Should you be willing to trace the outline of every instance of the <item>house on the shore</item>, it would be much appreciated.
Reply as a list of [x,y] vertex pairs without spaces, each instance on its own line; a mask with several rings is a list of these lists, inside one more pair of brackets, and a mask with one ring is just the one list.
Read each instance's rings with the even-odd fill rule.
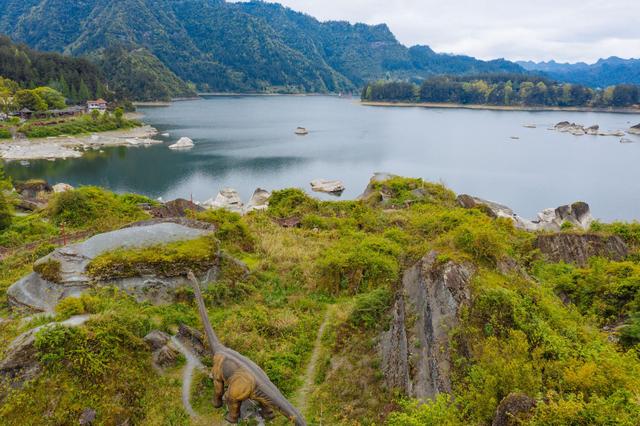
[[98,100],[91,100],[87,101],[87,112],[91,113],[92,111],[97,110],[102,113],[106,112],[107,108],[107,103],[105,100],[101,99],[96,99]]

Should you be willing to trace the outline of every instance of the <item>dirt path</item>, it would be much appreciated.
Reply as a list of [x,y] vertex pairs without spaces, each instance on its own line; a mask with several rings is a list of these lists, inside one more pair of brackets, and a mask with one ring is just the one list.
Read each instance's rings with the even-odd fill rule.
[[305,415],[307,414],[308,406],[308,398],[313,389],[316,370],[322,348],[322,340],[326,328],[333,314],[334,306],[332,305],[327,308],[323,321],[318,330],[312,353],[304,375],[304,382],[298,392],[296,403],[297,408]]
[[186,364],[183,370],[182,379],[182,400],[185,411],[192,417],[197,417],[197,414],[194,410],[190,402],[193,374],[196,369],[204,370],[205,368],[196,355],[187,348],[174,336],[171,340],[177,349],[182,353],[186,360]]

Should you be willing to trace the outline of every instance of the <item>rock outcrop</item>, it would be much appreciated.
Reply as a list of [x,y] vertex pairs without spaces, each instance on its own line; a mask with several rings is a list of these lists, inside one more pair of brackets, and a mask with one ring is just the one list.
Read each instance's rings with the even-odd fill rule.
[[317,179],[318,180],[313,180],[310,184],[313,191],[339,195],[344,192],[345,188],[344,184],[339,180],[335,180]]
[[34,378],[40,373],[41,367],[37,358],[37,350],[35,346],[35,338],[37,333],[44,328],[52,326],[57,324],[68,327],[76,327],[82,325],[89,319],[89,315],[82,315],[73,317],[63,322],[46,324],[32,329],[20,335],[11,342],[6,350],[4,359],[0,363],[0,379],[9,381],[13,387],[19,387],[25,382]]
[[501,401],[497,408],[495,416],[491,426],[516,426],[524,424],[531,416],[533,410],[536,406],[536,400],[525,394],[519,393],[511,393]]
[[555,209],[550,208],[546,209],[539,213],[537,218],[532,220],[526,219],[521,217],[508,207],[494,202],[471,196],[466,194],[462,194],[457,197],[458,206],[465,208],[479,208],[493,218],[507,218],[512,219],[516,228],[531,231],[548,231],[555,232],[560,231],[563,225],[567,223],[578,229],[585,230],[589,229],[593,220],[589,205],[583,202],[576,202],[570,205],[561,206]]
[[181,137],[176,143],[169,146],[169,149],[176,150],[181,150],[194,148],[194,141],[187,137]]
[[226,209],[230,211],[238,213],[242,213],[244,206],[240,197],[238,193],[235,189],[230,188],[226,188],[221,190],[218,194],[215,199],[211,199],[204,202],[202,206],[213,209]]
[[68,184],[64,183],[60,183],[53,185],[52,189],[54,193],[60,193],[69,191],[74,190],[74,187]]
[[624,132],[620,130],[608,132],[602,132],[599,125],[595,125],[588,127],[575,123],[571,123],[567,121],[563,121],[556,124],[553,129],[557,131],[565,133],[569,133],[575,136],[591,135],[598,136],[624,136]]
[[431,252],[403,275],[402,285],[392,310],[392,321],[389,329],[380,336],[379,350],[382,358],[381,368],[387,385],[400,390],[408,396],[425,400],[435,397],[438,393],[451,391],[450,371],[451,367],[449,333],[458,323],[462,307],[468,303],[470,298],[470,282],[475,270],[472,265],[452,262],[438,263],[438,252]]
[[154,218],[159,218],[185,217],[189,211],[196,212],[204,211],[204,208],[188,200],[182,199],[178,199],[169,201],[159,206],[150,207],[146,209]]
[[[135,226],[97,235],[81,243],[59,248],[35,263],[33,272],[12,285],[7,292],[9,301],[13,306],[38,311],[52,312],[60,300],[72,296],[78,296],[92,286],[101,285],[115,285],[131,294],[139,300],[160,303],[172,300],[175,289],[187,285],[186,278],[180,277],[145,276],[95,282],[87,273],[86,268],[93,259],[103,253],[117,249],[125,249],[138,248],[198,238],[211,232],[210,231],[186,226],[178,223],[150,221]],[[212,265],[207,278],[218,273],[217,265]]]
[[635,135],[640,135],[640,124],[638,124],[636,125],[631,127],[627,132],[627,133]]
[[628,256],[629,250],[627,246],[621,238],[617,236],[604,236],[596,234],[584,234],[558,233],[549,235],[539,235],[535,242],[535,247],[539,249],[549,261],[571,263],[581,266],[586,266],[590,257],[602,257],[617,261],[622,260]]
[[173,344],[171,336],[159,330],[151,331],[146,337],[145,335],[144,340],[150,348],[152,352],[152,361],[154,368],[161,370],[175,365],[181,352]]
[[245,214],[253,211],[264,210],[268,208],[269,200],[271,196],[271,193],[265,189],[257,188],[254,192],[251,198],[246,206],[244,210]]

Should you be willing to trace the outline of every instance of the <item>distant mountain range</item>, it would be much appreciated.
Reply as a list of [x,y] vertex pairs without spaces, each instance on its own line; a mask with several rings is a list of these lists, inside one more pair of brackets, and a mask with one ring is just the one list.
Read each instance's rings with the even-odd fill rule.
[[343,22],[320,22],[312,17],[272,3],[254,2],[228,3],[222,0],[0,0],[0,32],[37,49],[76,55],[85,55],[103,67],[112,88],[121,93],[141,99],[165,98],[193,94],[196,89],[200,91],[252,91],[331,92],[356,90],[370,80],[388,77],[408,79],[416,79],[435,74],[458,74],[504,72],[524,72],[519,65],[503,60],[483,61],[467,56],[438,54],[426,46],[406,47],[399,43],[386,25],[373,26]]
[[611,57],[607,59],[601,59],[593,64],[587,64],[583,62],[573,64],[565,63],[560,63],[553,61],[536,63],[531,61],[523,61],[517,63],[528,71],[541,72],[554,79],[560,81],[602,88],[618,84],[640,84],[640,59],[623,59],[616,57]]

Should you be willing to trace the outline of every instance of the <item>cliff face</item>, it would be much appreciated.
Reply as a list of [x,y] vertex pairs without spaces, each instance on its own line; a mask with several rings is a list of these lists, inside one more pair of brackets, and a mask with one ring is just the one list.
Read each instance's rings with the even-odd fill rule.
[[450,368],[451,370],[449,332],[457,325],[461,308],[470,300],[470,282],[475,268],[469,264],[461,264],[450,261],[443,264],[438,262],[438,252],[432,251],[404,274],[401,287],[392,310],[392,320],[389,330],[381,334],[379,347],[382,360],[382,368],[387,386],[400,389],[407,395],[421,399],[434,398],[438,393],[451,391]]

